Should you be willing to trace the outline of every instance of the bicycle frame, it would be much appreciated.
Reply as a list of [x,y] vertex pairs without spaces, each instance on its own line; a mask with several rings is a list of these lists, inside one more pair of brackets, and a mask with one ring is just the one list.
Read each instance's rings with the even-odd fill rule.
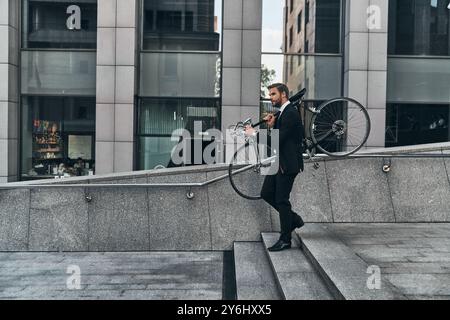
[[[256,124],[252,124],[251,117],[242,122],[239,122],[234,126],[233,131],[236,132],[236,135],[244,135],[245,143],[249,143],[253,149],[257,157],[256,164],[255,168],[260,169],[266,162],[270,162],[277,156],[272,156],[262,161],[261,160],[257,142],[256,137],[252,136],[246,136],[245,134],[237,133],[238,129],[244,131],[244,129],[248,124],[254,128],[258,127],[266,121],[262,120]],[[305,147],[307,156],[309,160],[314,161],[315,152],[314,151],[316,145],[309,137],[308,139],[305,134],[302,142]],[[307,106],[303,108],[312,114],[319,114],[320,112],[316,108]],[[303,97],[297,101],[291,102],[298,110],[303,101]],[[303,125],[305,129],[305,123],[303,119]],[[319,165],[316,162],[314,166]],[[333,132],[330,132],[325,138],[330,134]],[[248,169],[248,165],[246,168]]]
[[[304,131],[304,134],[303,143],[309,159],[312,160],[315,155],[315,154],[314,150],[318,143],[314,143],[310,138],[306,136],[305,131],[306,126],[305,119],[302,119]],[[305,113],[307,111],[314,115],[320,114],[320,110],[319,112],[315,107],[311,107],[303,105],[303,109],[304,107]],[[299,109],[304,101],[302,97],[301,99],[297,101],[292,103],[300,112],[300,109]],[[328,136],[332,134],[332,132],[329,132],[323,139],[327,138]]]
[[[302,120],[304,133],[302,141],[303,146],[302,153],[306,152],[307,158],[314,162],[314,167],[318,167],[320,165],[314,159],[318,148],[319,149],[331,157],[341,157],[346,155],[339,155],[322,149],[322,143],[332,136],[342,139],[347,131],[347,123],[343,120],[340,119],[334,120],[330,123],[330,127],[319,136],[315,135],[314,131],[316,127],[315,121],[320,113],[325,110],[326,106],[339,101],[348,101],[356,103],[362,108],[364,107],[356,101],[349,98],[339,97],[325,101],[317,107],[305,105],[303,97],[305,93],[305,88],[290,99],[290,103],[298,109],[300,114],[300,108],[304,107],[304,116]],[[253,125],[251,119],[248,119],[243,122],[238,122],[233,129],[241,134],[245,135],[245,128],[248,124],[254,128],[256,128],[266,121],[263,120]],[[368,122],[368,128],[365,134],[364,141],[352,152],[350,154],[359,150],[367,138],[370,130],[370,121],[367,112],[364,108],[364,114]],[[306,112],[312,115],[311,118],[311,122],[308,126],[309,131],[306,129],[307,125],[306,120]],[[249,137],[245,136],[246,142],[252,141]],[[279,116],[279,112],[274,114],[275,117]],[[255,153],[258,154],[257,149],[255,149]]]

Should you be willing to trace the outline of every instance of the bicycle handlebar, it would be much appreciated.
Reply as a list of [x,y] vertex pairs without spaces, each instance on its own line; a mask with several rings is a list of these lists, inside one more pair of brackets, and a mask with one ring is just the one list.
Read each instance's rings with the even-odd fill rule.
[[[261,120],[255,124],[252,125],[253,128],[257,127],[266,122],[266,120],[262,120],[264,119]],[[274,115],[274,117],[277,117],[280,113],[280,111],[277,111]]]

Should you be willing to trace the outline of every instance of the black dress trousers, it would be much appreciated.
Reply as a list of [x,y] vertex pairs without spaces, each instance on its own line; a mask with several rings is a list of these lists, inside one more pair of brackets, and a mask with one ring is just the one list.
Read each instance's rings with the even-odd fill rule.
[[291,242],[291,234],[295,220],[293,219],[298,219],[297,214],[292,211],[292,207],[290,201],[290,195],[297,173],[293,174],[284,174],[280,171],[275,175],[270,175],[266,176],[261,192],[261,195],[263,199],[279,212],[280,218],[281,234],[280,239],[286,242]]

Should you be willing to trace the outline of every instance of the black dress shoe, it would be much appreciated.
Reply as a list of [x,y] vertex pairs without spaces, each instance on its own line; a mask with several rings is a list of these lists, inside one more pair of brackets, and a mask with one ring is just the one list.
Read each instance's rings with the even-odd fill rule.
[[273,252],[291,248],[291,242],[285,242],[282,240],[278,240],[272,247],[268,248],[269,251]]
[[293,225],[292,230],[293,232],[296,228],[300,228],[305,225],[304,224],[304,223],[302,219],[300,217],[300,220],[295,222]]

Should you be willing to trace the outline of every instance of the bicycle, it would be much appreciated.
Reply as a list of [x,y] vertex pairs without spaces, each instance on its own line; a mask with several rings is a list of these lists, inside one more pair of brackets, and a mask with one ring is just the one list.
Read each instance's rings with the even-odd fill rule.
[[[305,106],[305,116],[307,111],[312,115],[308,131],[309,135],[304,135],[303,148],[310,160],[314,160],[317,150],[331,157],[342,158],[350,155],[360,150],[368,138],[371,127],[370,117],[365,107],[356,100],[345,97],[338,97],[324,102],[316,108]],[[255,128],[266,122],[262,120],[256,124],[252,124],[251,118],[230,127],[231,136],[244,139],[243,144],[234,154],[228,167],[229,179],[234,190],[241,196],[247,199],[254,200],[261,199],[260,192],[264,178],[268,174],[274,174],[278,169],[276,150],[272,150],[269,144],[258,144],[256,136],[245,136],[245,128],[248,124]],[[299,110],[307,89],[303,89],[288,100]],[[313,168],[318,169],[319,165],[316,161]]]

